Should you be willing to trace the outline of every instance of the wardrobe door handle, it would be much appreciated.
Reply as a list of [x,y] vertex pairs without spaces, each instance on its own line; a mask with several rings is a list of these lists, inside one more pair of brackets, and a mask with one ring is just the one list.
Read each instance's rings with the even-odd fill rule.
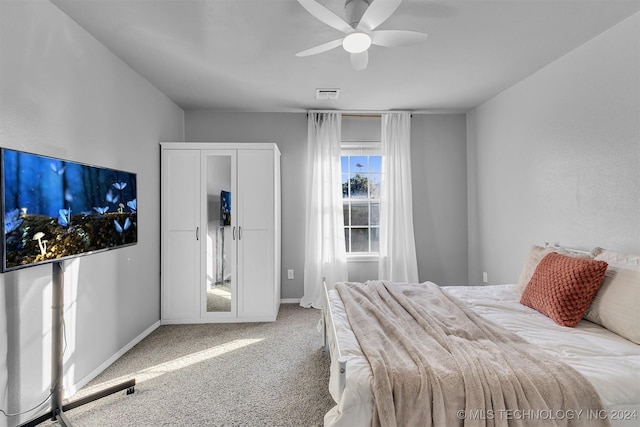
[[196,227],[196,240],[199,240],[199,227],[200,226]]
[[238,240],[241,240],[242,229],[243,228],[239,227]]
[[234,226],[232,230],[232,237],[234,241],[236,238],[236,227]]

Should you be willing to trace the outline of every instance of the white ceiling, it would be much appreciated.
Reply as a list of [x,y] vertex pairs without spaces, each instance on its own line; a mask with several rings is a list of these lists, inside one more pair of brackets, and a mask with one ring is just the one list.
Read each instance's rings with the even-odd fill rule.
[[[341,48],[310,57],[295,57],[296,52],[342,37],[342,33],[318,21],[295,0],[50,0],[60,9],[184,109],[211,109],[227,111],[304,111],[308,109],[448,111],[464,112],[487,100],[640,10],[640,0],[405,0],[391,17],[377,28],[411,30],[429,33],[426,43],[410,47],[388,48],[372,46],[369,51],[369,65],[365,71],[353,71],[348,54]],[[341,88],[340,100],[315,100],[315,88]],[[344,0],[317,0],[343,16]]]

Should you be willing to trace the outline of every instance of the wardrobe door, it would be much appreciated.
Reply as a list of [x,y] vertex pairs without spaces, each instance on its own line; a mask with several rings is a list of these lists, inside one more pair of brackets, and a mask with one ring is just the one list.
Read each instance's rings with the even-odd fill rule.
[[275,267],[274,216],[274,151],[257,149],[238,150],[238,227],[239,232],[238,249],[238,316],[247,318],[265,316],[274,316],[274,271]]
[[236,160],[236,150],[204,150],[202,154],[202,174],[203,190],[202,221],[203,236],[201,244],[203,257],[202,266],[202,318],[221,319],[235,317],[237,312],[236,298],[237,292],[237,268],[236,245],[239,232],[236,225],[237,221]]
[[194,320],[200,318],[200,240],[200,150],[162,150],[162,308],[162,320]]

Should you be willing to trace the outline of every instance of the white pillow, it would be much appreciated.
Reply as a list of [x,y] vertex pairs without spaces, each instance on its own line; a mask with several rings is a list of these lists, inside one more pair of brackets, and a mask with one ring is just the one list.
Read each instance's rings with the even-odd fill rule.
[[591,256],[587,254],[577,254],[558,247],[544,247],[536,245],[532,245],[530,249],[524,264],[519,278],[517,282],[517,289],[522,293],[531,279],[540,261],[547,255],[554,252],[564,255],[582,258],[591,258]]
[[640,271],[640,256],[625,254],[620,253],[598,247],[595,247],[590,254],[596,259],[606,261],[610,265],[618,268],[629,269],[637,271]]
[[606,261],[609,265],[602,285],[598,291],[584,317],[584,318],[600,325],[635,343],[640,345],[640,257],[632,255],[623,254],[599,248],[591,252],[595,255],[594,259]]

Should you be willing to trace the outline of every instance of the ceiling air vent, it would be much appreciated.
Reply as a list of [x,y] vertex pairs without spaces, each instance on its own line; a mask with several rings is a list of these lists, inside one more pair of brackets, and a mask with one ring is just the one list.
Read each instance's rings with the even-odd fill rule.
[[334,100],[339,98],[340,90],[341,89],[316,89],[316,99],[321,100]]

